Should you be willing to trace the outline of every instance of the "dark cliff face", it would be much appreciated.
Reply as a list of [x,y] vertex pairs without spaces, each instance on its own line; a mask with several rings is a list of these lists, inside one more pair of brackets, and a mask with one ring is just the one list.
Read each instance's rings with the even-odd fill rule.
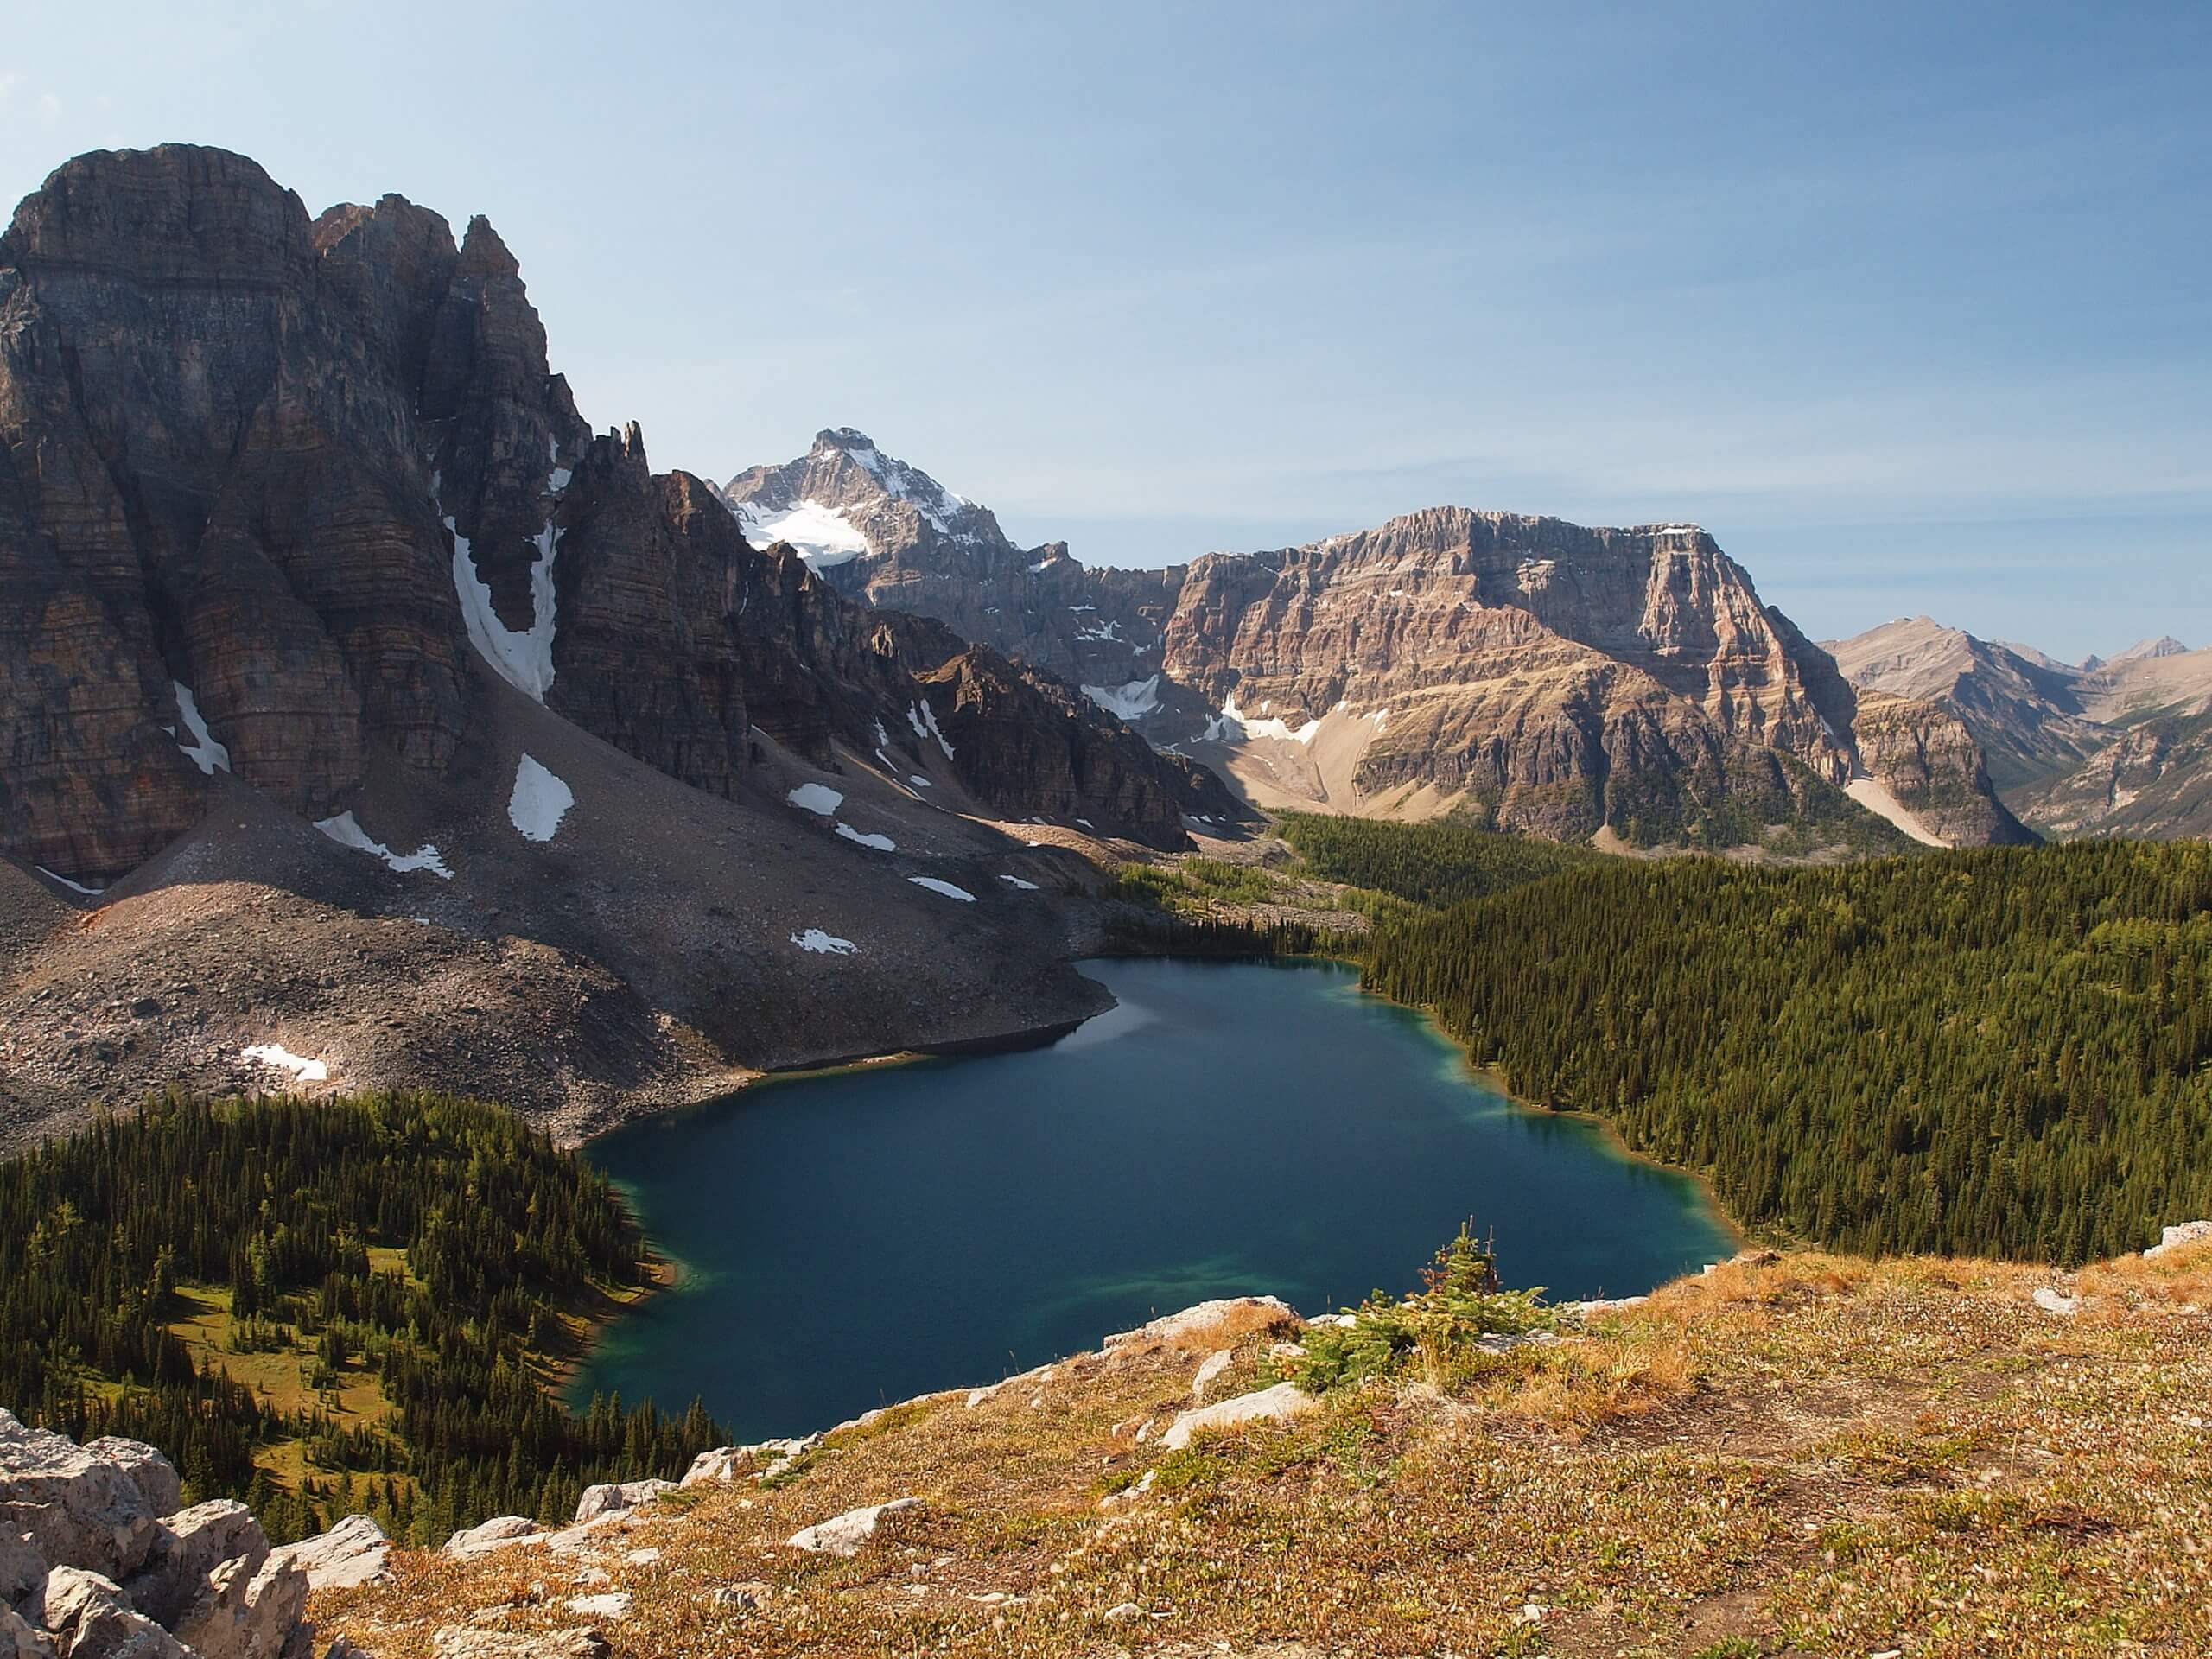
[[[79,157],[22,204],[0,245],[0,849],[75,878],[109,878],[136,867],[198,820],[222,767],[308,819],[340,811],[382,753],[425,779],[450,767],[490,676],[682,781],[727,796],[748,763],[753,721],[825,762],[833,740],[872,747],[874,726],[912,702],[912,688],[868,646],[848,603],[793,561],[755,552],[708,486],[685,475],[654,476],[635,427],[594,438],[548,361],[546,339],[512,252],[480,217],[456,241],[446,219],[397,196],[309,214],[249,159],[182,145]],[[1139,817],[1162,823],[1169,793],[1156,779]]]
[[547,706],[664,772],[712,793],[728,794],[746,763],[747,704],[735,647],[721,601],[744,550],[734,531],[720,541],[671,516],[683,493],[676,478],[654,478],[635,425],[591,441],[563,493],[552,540],[557,619]]
[[[22,204],[0,247],[0,435],[10,461],[12,521],[0,534],[0,563],[35,619],[8,640],[0,678],[9,689],[6,845],[52,868],[105,874],[135,865],[194,818],[210,773],[180,751],[181,685],[239,776],[300,813],[319,817],[358,784],[372,740],[426,772],[448,764],[466,721],[464,637],[419,410],[435,313],[460,264],[440,221],[395,200],[316,231],[299,202],[249,161],[219,150],[175,147],[79,157]],[[364,257],[378,240],[394,251],[387,263]]]
[[927,707],[920,715],[928,741],[942,739],[947,757],[971,791],[1013,817],[1041,815],[1083,821],[1103,834],[1123,836],[1159,848],[1187,846],[1186,817],[1230,823],[1246,815],[1216,772],[1183,757],[1155,752],[1143,739],[1059,678],[960,639],[950,627],[931,620],[882,612],[877,624],[878,647],[911,672]]

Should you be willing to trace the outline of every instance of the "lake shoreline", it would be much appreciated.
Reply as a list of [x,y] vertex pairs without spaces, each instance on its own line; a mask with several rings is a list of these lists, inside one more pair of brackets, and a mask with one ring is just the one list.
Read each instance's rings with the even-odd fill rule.
[[[1634,1294],[1735,1253],[1741,1235],[1702,1181],[1628,1151],[1617,1138],[1538,1123],[1548,1113],[1495,1086],[1432,1015],[1367,991],[1351,963],[1304,953],[1256,961],[1084,959],[1128,1017],[1060,1026],[1099,1036],[985,1044],[986,1066],[923,1066],[912,1049],[772,1076],[823,1087],[821,1096],[733,1091],[722,1114],[665,1114],[586,1153],[615,1182],[660,1250],[699,1274],[678,1307],[653,1300],[614,1336],[601,1324],[555,1383],[573,1409],[587,1389],[671,1402],[700,1394],[734,1432],[767,1433],[970,1376],[1000,1375],[1211,1296],[1268,1291],[1312,1313],[1409,1276],[1471,1210],[1497,1228],[1514,1283],[1553,1285],[1562,1297]],[[1281,1203],[1282,1182],[1323,1181],[1371,1222],[1318,1233],[1305,1210]],[[829,1405],[816,1398],[866,1379],[881,1387]],[[1268,1176],[1255,1175],[1254,1135],[1273,1142]],[[828,1159],[836,1179],[804,1179]]]
[[1478,1060],[1471,1046],[1452,1033],[1432,1006],[1402,1002],[1367,986],[1363,966],[1355,958],[1307,955],[1269,959],[1278,963],[1305,961],[1329,963],[1360,970],[1359,994],[1417,1014],[1461,1056],[1468,1071],[1515,1108],[1536,1116],[1592,1124],[1622,1159],[1691,1180],[1705,1197],[1709,1208],[1739,1247],[1752,1243],[1752,1236],[1724,1201],[1708,1172],[1650,1155],[1630,1144],[1618,1125],[1603,1114],[1580,1109],[1562,1108],[1532,1101],[1516,1094],[1505,1073]]
[[559,1407],[573,1412],[578,1409],[567,1397],[573,1384],[594,1357],[602,1337],[617,1321],[638,1310],[651,1300],[680,1287],[686,1273],[682,1262],[653,1249],[651,1236],[626,1192],[617,1189],[618,1202],[645,1242],[647,1251],[640,1263],[645,1281],[624,1295],[593,1284],[569,1312],[583,1326],[559,1358],[548,1358],[538,1384],[545,1395]]

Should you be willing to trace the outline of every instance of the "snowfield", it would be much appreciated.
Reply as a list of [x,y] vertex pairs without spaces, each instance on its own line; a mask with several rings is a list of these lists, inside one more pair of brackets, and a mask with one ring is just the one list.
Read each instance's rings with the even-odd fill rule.
[[450,515],[442,521],[454,540],[453,575],[468,636],[480,655],[504,680],[541,704],[555,679],[552,657],[556,625],[556,602],[552,569],[561,532],[550,520],[535,539],[539,555],[531,571],[531,626],[523,632],[508,629],[498,617],[488,585],[480,579],[473,563],[468,538],[460,535]]
[[925,699],[909,708],[909,721],[918,737],[933,737],[949,760],[954,757],[954,748],[943,734],[931,703]]
[[279,1045],[270,1043],[250,1046],[240,1051],[240,1058],[291,1072],[296,1079],[302,1082],[324,1082],[328,1080],[328,1067],[323,1060],[295,1055]]
[[1020,890],[1032,892],[1039,891],[1039,885],[1012,874],[1001,874],[997,879]]
[[858,954],[858,948],[852,941],[835,937],[817,926],[790,936],[790,942],[810,952],[838,956]]
[[808,783],[792,789],[786,797],[790,804],[825,817],[833,817],[842,804],[843,794],[817,783]]
[[842,564],[871,551],[864,533],[836,508],[810,499],[783,511],[763,512],[750,503],[740,503],[735,512],[749,543],[763,548],[779,541],[789,543],[809,566],[819,569]]
[[836,833],[840,836],[872,849],[888,852],[896,850],[895,842],[887,836],[861,832],[842,822],[836,826]]
[[508,807],[510,821],[524,839],[542,843],[553,841],[563,816],[575,805],[575,796],[569,785],[529,754],[520,759]]
[[172,682],[181,721],[193,741],[178,739],[179,748],[207,776],[218,770],[232,771],[227,747],[215,741],[197,706],[194,693],[182,682]]
[[913,884],[951,899],[969,903],[976,902],[974,894],[953,884],[934,878],[924,876],[912,876],[907,879]]
[[453,872],[446,866],[435,844],[425,843],[410,855],[394,854],[387,846],[369,837],[350,810],[315,823],[314,827],[338,844],[376,856],[396,873],[406,874],[424,869],[447,880],[453,880]]
[[1245,715],[1237,707],[1233,696],[1227,700],[1218,716],[1210,720],[1199,741],[1236,742],[1266,737],[1309,745],[1319,733],[1321,721],[1310,719],[1294,731],[1281,717],[1255,718]]
[[1115,687],[1086,684],[1080,687],[1084,696],[1106,712],[1124,721],[1136,721],[1160,707],[1158,691],[1160,677],[1157,673],[1145,679]]

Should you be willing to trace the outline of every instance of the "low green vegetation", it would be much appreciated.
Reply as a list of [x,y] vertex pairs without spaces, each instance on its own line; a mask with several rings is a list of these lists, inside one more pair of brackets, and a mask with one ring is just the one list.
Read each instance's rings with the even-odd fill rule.
[[1732,755],[1726,767],[1706,762],[1681,771],[1655,769],[1613,772],[1605,785],[1605,822],[1626,845],[1643,849],[1681,849],[1705,853],[1752,848],[1786,860],[1837,851],[1861,855],[1912,852],[1917,845],[1896,827],[1850,799],[1843,791],[1793,758],[1775,751],[1745,750]]
[[1438,1386],[1451,1386],[1488,1357],[1481,1338],[1554,1328],[1556,1317],[1541,1303],[1541,1289],[1502,1289],[1491,1248],[1464,1225],[1456,1237],[1436,1255],[1419,1293],[1401,1299],[1377,1289],[1357,1308],[1346,1310],[1351,1324],[1313,1325],[1303,1334],[1301,1356],[1287,1367],[1291,1379],[1314,1395],[1365,1380],[1413,1375]]
[[1158,906],[1196,918],[1215,913],[1223,907],[1255,906],[1276,901],[1281,895],[1284,883],[1260,866],[1232,863],[1211,858],[1190,855],[1170,865],[1126,865],[1119,872],[1117,896],[1144,904]]
[[428,1542],[497,1513],[567,1518],[587,1483],[672,1474],[724,1435],[696,1404],[681,1419],[607,1400],[572,1415],[550,1393],[555,1364],[575,1351],[590,1311],[639,1293],[649,1269],[644,1243],[603,1176],[496,1107],[410,1093],[331,1101],[164,1099],[0,1165],[0,1395],[26,1417],[79,1439],[115,1433],[150,1441],[178,1463],[190,1499],[244,1497],[278,1539],[299,1536],[356,1509],[372,1513],[397,1536]]
[[1734,1215],[1757,1228],[1852,1250],[1974,1254],[2072,1262],[2143,1248],[2164,1224],[2212,1212],[2212,848],[2200,843],[2098,842],[1928,855],[1825,868],[1768,869],[1715,860],[1606,861],[1444,911],[1379,925],[1363,950],[1370,988],[1430,1009],[1526,1100],[1604,1115],[1639,1152],[1709,1173]]
[[1345,924],[1357,925],[1332,889],[1267,867],[1188,856],[1170,865],[1128,864],[1119,869],[1105,925],[1109,952],[1126,955],[1254,958],[1278,956],[1348,954],[1357,942]]
[[1422,906],[1440,907],[1476,899],[1573,869],[1602,864],[1606,856],[1592,849],[1487,830],[1463,820],[1448,818],[1410,824],[1344,817],[1289,814],[1281,822],[1281,833],[1313,875]]

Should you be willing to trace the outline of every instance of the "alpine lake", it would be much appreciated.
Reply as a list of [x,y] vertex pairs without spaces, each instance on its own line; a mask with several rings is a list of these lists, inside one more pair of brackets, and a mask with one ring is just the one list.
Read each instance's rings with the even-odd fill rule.
[[1468,1220],[1494,1243],[1502,1281],[1562,1298],[1632,1294],[1733,1252],[1737,1238],[1694,1179],[1632,1159],[1593,1122],[1523,1109],[1495,1090],[1426,1017],[1359,990],[1356,971],[1331,963],[1087,962],[1120,1005],[1046,1047],[776,1078],[711,1104],[627,1125],[586,1150],[623,1190],[678,1280],[610,1325],[569,1386],[575,1403],[601,1391],[679,1411],[695,1395],[744,1440],[802,1434],[885,1404],[943,1389],[980,1385],[1099,1344],[1106,1335],[1211,1297],[1268,1292],[1309,1314],[1415,1287],[1432,1255]]

